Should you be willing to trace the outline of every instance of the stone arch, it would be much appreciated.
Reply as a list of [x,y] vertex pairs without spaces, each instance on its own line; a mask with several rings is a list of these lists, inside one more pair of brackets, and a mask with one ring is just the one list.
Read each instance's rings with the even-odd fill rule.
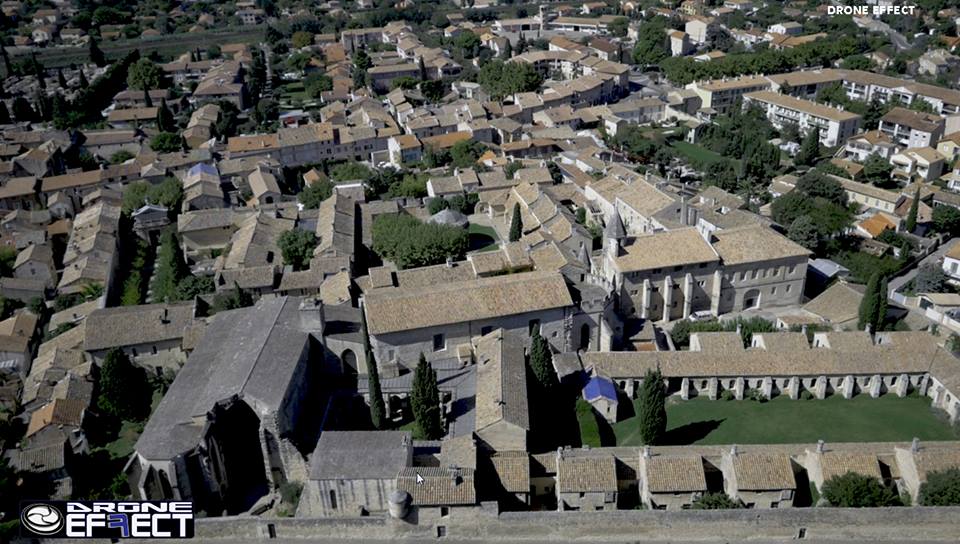
[[356,374],[358,371],[358,360],[354,351],[348,348],[343,351],[340,358],[341,360],[343,370],[345,373]]
[[743,310],[758,308],[760,307],[761,299],[761,293],[759,289],[749,289],[745,294],[743,300]]

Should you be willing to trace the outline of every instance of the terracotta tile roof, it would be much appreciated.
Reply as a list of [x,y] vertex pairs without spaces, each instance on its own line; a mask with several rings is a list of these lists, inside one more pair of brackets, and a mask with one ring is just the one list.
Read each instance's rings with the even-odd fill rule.
[[[409,467],[401,470],[397,476],[397,489],[408,492],[412,498],[412,504],[417,506],[440,505],[468,505],[476,503],[476,493],[474,479],[474,470],[466,468],[420,467]],[[418,475],[423,478],[423,482],[418,485],[417,480]]]
[[557,492],[562,493],[601,492],[617,492],[617,485],[616,466],[614,457],[610,455],[583,457],[571,457],[565,455],[557,461]]
[[732,463],[738,490],[756,491],[794,489],[797,487],[790,456],[785,454],[747,453],[741,453],[733,456]]
[[820,455],[820,461],[824,482],[836,476],[841,476],[849,472],[854,472],[862,475],[874,477],[878,479],[882,478],[877,456],[873,454],[844,451],[828,451]]
[[661,493],[707,491],[707,487],[703,462],[703,458],[698,455],[671,456],[664,455],[651,457],[645,460],[646,470],[645,477],[649,491],[653,493]]
[[531,489],[530,476],[530,458],[527,452],[516,451],[518,452],[497,452],[489,457],[494,471],[505,491],[509,493],[529,493]]

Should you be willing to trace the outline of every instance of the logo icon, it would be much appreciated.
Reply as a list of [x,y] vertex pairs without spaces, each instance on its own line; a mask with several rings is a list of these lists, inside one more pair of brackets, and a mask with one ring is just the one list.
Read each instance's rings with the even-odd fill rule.
[[59,531],[63,526],[64,522],[64,518],[61,512],[56,508],[48,504],[35,504],[29,506],[22,511],[21,516],[22,523],[33,532],[44,535],[50,535]]

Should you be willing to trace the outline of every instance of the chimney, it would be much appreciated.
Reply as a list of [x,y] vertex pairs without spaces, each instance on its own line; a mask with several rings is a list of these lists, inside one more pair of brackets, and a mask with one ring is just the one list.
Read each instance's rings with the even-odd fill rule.
[[446,261],[445,263],[447,268],[453,268],[453,261],[454,263],[452,256],[447,255],[449,256],[446,257]]
[[299,310],[299,321],[300,327],[303,332],[314,333],[322,335],[325,319],[323,302],[318,298],[306,298],[300,303]]
[[742,333],[742,324],[739,322],[738,321],[736,328],[736,333],[739,335],[743,334]]
[[651,453],[650,446],[646,444],[643,448],[642,454],[644,459],[648,459],[651,458]]
[[872,327],[870,323],[867,323],[864,328],[865,332],[869,335],[872,335]]
[[805,335],[807,334],[808,330],[808,326],[807,324],[803,324],[801,328],[801,332]]
[[738,455],[738,449],[736,444],[731,445],[730,454],[732,456],[734,456]]
[[817,444],[816,451],[819,455],[824,453],[824,444],[826,443],[822,439],[817,441]]
[[914,453],[918,453],[920,448],[920,443],[919,438],[915,437],[914,437],[911,444],[911,452]]

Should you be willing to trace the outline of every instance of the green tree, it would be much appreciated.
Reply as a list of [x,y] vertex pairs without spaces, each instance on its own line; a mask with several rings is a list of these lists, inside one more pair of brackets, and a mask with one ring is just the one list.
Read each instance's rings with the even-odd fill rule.
[[948,291],[948,278],[939,265],[931,263],[920,265],[914,280],[914,289],[916,293],[942,293]]
[[135,157],[135,155],[127,150],[121,150],[114,153],[110,156],[109,161],[112,164],[121,164]]
[[702,495],[692,503],[692,508],[699,510],[737,509],[742,508],[741,503],[732,499],[725,492],[709,492]]
[[509,235],[509,241],[512,242],[518,241],[522,235],[522,221],[519,203],[514,205],[510,226]]
[[667,28],[667,19],[657,16],[642,23],[638,29],[636,44],[633,51],[634,62],[641,65],[651,65],[656,64],[670,56],[669,40],[666,32]]
[[243,289],[235,282],[234,287],[231,291],[224,293],[218,293],[214,298],[211,310],[215,313],[219,312],[252,306],[254,301],[252,295]]
[[814,127],[810,129],[806,136],[802,139],[800,149],[795,157],[795,163],[799,165],[812,166],[815,164],[820,155],[819,140],[819,129]]
[[160,88],[164,77],[162,69],[156,63],[149,59],[144,58],[135,62],[129,69],[127,77],[127,84],[132,89],[142,90],[147,91]]
[[920,487],[918,499],[918,503],[923,506],[960,506],[960,468],[950,468],[942,471],[934,471],[927,474],[927,479]]
[[888,487],[882,484],[878,478],[857,473],[851,471],[839,476],[834,476],[823,483],[821,496],[832,506],[850,508],[877,507],[899,506],[901,503],[898,495]]
[[181,280],[177,287],[176,294],[176,300],[185,301],[191,301],[200,295],[212,293],[216,290],[213,279],[208,276],[197,276],[191,274]]
[[152,280],[153,299],[160,302],[170,302],[178,300],[178,286],[182,280],[188,277],[190,273],[181,251],[174,226],[166,228],[161,234],[155,264],[155,270]]
[[425,356],[421,353],[414,375],[411,393],[411,404],[416,424],[422,438],[429,440],[437,440],[442,438],[443,430],[439,391],[436,372],[426,360]]
[[447,258],[461,259],[469,246],[469,236],[466,230],[458,227],[423,223],[413,216],[405,215],[381,215],[375,219],[372,231],[373,237],[373,249],[381,258],[394,262],[400,269],[444,263]]
[[319,98],[323,92],[329,91],[333,89],[333,80],[328,76],[321,73],[310,73],[304,80],[304,89],[306,94],[312,98]]
[[787,231],[787,237],[798,244],[810,250],[815,250],[819,245],[820,239],[819,230],[817,226],[810,217],[806,215],[802,215],[794,220],[790,225]]
[[22,96],[17,96],[12,103],[12,108],[13,114],[17,122],[30,122],[38,120],[38,115],[31,106],[28,100]]
[[879,293],[881,281],[880,274],[876,271],[869,278],[865,292],[859,308],[858,317],[858,329],[863,329],[869,325],[873,331],[877,331],[877,315],[879,308]]
[[325,180],[321,180],[305,187],[298,195],[298,199],[305,209],[318,209],[321,203],[332,195],[334,185],[330,182]]
[[367,363],[368,381],[368,389],[370,400],[369,406],[371,419],[374,428],[380,430],[385,429],[388,423],[382,392],[377,362],[371,348],[369,340],[369,336],[366,323],[365,309],[361,306],[361,332],[364,343],[364,351]]
[[283,232],[278,239],[278,246],[281,250],[283,258],[285,264],[292,265],[295,270],[303,270],[309,267],[309,263],[313,256],[313,252],[317,245],[318,241],[314,232],[298,229],[294,229]]
[[156,119],[158,129],[162,132],[168,132],[172,133],[176,130],[176,126],[174,117],[166,102],[165,98],[163,98],[158,108],[157,117],[157,121]]
[[149,408],[149,386],[144,371],[133,365],[125,352],[118,348],[111,348],[107,353],[100,368],[98,387],[97,407],[102,412],[117,418],[125,420],[140,420],[147,415]]
[[905,231],[912,234],[916,229],[918,216],[920,197],[920,187],[918,187],[912,200],[905,223]]
[[641,441],[647,445],[655,445],[661,440],[666,430],[667,416],[665,405],[666,397],[662,374],[659,369],[653,370],[648,370],[644,377],[639,393],[638,402],[638,422]]
[[487,62],[481,67],[477,81],[492,98],[499,100],[519,92],[528,92],[537,90],[543,82],[543,78],[532,65],[522,62],[504,62],[498,58]]
[[952,237],[960,236],[960,210],[951,206],[940,205],[942,206],[937,206],[933,209],[932,218],[933,229],[940,233],[946,233]]
[[886,159],[877,154],[871,154],[864,163],[863,174],[865,180],[879,187],[890,189],[897,187],[897,182],[891,178],[892,166]]
[[532,372],[538,383],[542,391],[548,392],[554,389],[559,383],[553,363],[552,351],[547,340],[540,333],[539,326],[536,326],[532,332],[530,356],[530,364]]
[[313,41],[313,36],[310,32],[302,31],[298,31],[293,33],[291,40],[292,46],[296,49],[301,49],[312,45]]
[[150,149],[159,153],[170,153],[182,150],[182,139],[179,134],[172,132],[160,132],[153,137],[150,142]]
[[408,76],[403,76],[395,78],[391,81],[391,89],[402,88],[400,89],[408,90],[416,88],[419,82],[418,80],[412,77]]
[[453,166],[460,168],[468,168],[474,166],[480,155],[480,146],[474,141],[469,139],[467,140],[461,140],[452,146],[450,152]]
[[429,80],[420,82],[420,90],[426,100],[431,103],[436,103],[443,99],[447,91],[447,85],[441,80]]

